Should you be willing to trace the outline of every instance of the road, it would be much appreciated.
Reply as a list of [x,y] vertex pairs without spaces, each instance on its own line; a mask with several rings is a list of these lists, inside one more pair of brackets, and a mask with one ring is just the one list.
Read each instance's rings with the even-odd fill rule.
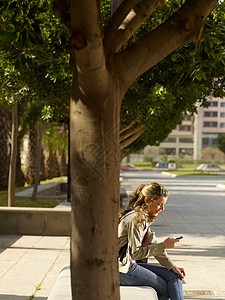
[[[163,240],[168,236],[174,236],[184,235],[184,238],[175,249],[169,250],[169,252],[176,264],[185,268],[187,274],[184,283],[184,294],[186,299],[225,299],[225,205],[225,190],[218,189],[216,185],[225,183],[225,176],[183,176],[171,177],[158,171],[129,171],[121,172],[123,179],[122,186],[125,187],[128,193],[134,190],[140,184],[155,181],[164,185],[169,190],[169,196],[165,211],[161,212],[156,222],[152,225],[152,229],[156,232],[159,242]],[[122,202],[126,205],[128,200],[126,199]]]

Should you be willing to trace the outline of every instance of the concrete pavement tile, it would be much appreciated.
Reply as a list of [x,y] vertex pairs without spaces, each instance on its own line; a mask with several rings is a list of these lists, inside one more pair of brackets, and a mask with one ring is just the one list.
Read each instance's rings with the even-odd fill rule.
[[36,248],[43,249],[45,248],[50,249],[58,249],[66,246],[65,245],[65,244],[69,244],[69,240],[70,241],[68,237],[57,237],[57,239],[53,236],[43,236],[35,245]]
[[10,246],[13,248],[23,248],[32,247],[34,246],[36,242],[37,242],[42,238],[39,236],[29,236],[23,235],[25,236],[22,236],[18,239]]
[[67,250],[62,252],[61,253],[57,259],[51,270],[47,273],[45,278],[43,279],[40,290],[38,290],[35,294],[35,300],[36,298],[36,297],[40,297],[45,296],[50,294],[51,290],[52,289],[59,274],[63,267],[70,264],[70,252],[71,251]]
[[0,235],[0,248],[1,246],[5,246],[7,247],[16,242],[21,236],[15,235]]
[[197,230],[203,234],[206,234],[221,235],[223,232],[224,231],[219,228],[214,226],[215,225],[209,224],[192,224],[193,227]]
[[[0,295],[0,300],[29,300],[30,297],[28,296],[21,296],[10,294],[3,294],[5,295]],[[46,300],[44,299],[39,299],[42,300]]]
[[[35,286],[37,286],[42,283],[47,275],[53,268],[60,256],[62,256],[60,267],[59,265],[54,279],[56,279],[62,267],[69,262],[69,241],[68,237],[59,238],[55,237],[38,237],[32,238],[22,236],[20,242],[4,251],[0,256],[0,260],[8,261],[7,269],[0,279],[0,295],[11,294],[13,295],[16,291],[18,296],[27,295],[27,297],[31,296],[36,290]],[[50,291],[48,288],[48,294],[43,296],[48,296]],[[15,277],[18,280],[10,280]],[[52,289],[54,283],[50,284]],[[23,237],[24,239],[24,243],[22,243]],[[46,287],[48,284],[46,281]]]
[[171,228],[176,232],[180,232],[185,235],[188,234],[196,234],[196,235],[200,233],[202,233],[198,230],[199,229],[194,227],[194,224],[190,224],[184,223],[186,224],[177,224],[177,226],[174,226],[174,224],[171,225]]
[[224,233],[225,233],[225,223],[214,223],[214,226],[220,230]]
[[225,218],[221,216],[211,216],[209,220],[208,221],[213,224],[217,224],[215,223],[221,224],[225,224]]
[[215,280],[221,291],[224,291],[225,289],[225,275],[223,276],[221,276],[221,274],[218,276],[213,276],[213,277]]
[[27,250],[23,249],[17,249],[7,248],[0,256],[0,267],[1,265],[0,272],[0,280],[2,276],[15,266],[18,262],[25,254]]

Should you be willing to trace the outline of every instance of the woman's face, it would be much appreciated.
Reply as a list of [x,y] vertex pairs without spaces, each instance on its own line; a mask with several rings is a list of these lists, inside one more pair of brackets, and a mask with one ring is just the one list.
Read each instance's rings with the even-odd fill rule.
[[165,205],[167,201],[168,198],[166,197],[161,197],[156,200],[152,201],[150,201],[146,196],[145,201],[146,205],[147,203],[148,214],[152,216],[158,216],[159,212],[165,209]]

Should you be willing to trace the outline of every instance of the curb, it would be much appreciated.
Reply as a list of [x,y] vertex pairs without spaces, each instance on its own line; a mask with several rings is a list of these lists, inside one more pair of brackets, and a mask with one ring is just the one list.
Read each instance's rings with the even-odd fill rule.
[[219,184],[215,187],[219,189],[225,190],[225,184]]
[[177,175],[173,173],[165,172],[160,172],[164,175],[169,176],[175,178]]

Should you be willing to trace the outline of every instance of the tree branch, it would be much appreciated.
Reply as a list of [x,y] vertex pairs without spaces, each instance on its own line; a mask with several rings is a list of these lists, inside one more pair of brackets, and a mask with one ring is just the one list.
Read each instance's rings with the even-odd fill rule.
[[53,9],[60,17],[62,22],[67,28],[70,33],[70,1],[68,0],[54,0],[53,3]]
[[106,26],[105,31],[105,45],[111,44],[111,39],[113,38],[119,27],[122,23],[131,10],[131,9],[135,7],[139,0],[124,0],[119,6],[117,9],[114,13],[108,25]]
[[135,32],[143,23],[145,19],[147,19],[158,6],[163,4],[163,0],[156,0],[152,1],[148,0],[144,0],[146,1],[139,2],[135,7],[133,11],[131,11],[120,26],[113,39],[111,39],[110,51],[115,53],[119,51],[121,48],[130,38]]
[[84,91],[92,95],[93,88],[103,90],[107,85],[107,75],[104,50],[103,47],[103,29],[101,19],[100,5],[98,0],[81,0],[83,1],[70,0],[70,9],[71,13],[70,24],[71,24],[70,31],[70,40],[72,48],[72,52],[76,62],[76,66],[78,74],[80,91]]
[[216,0],[187,0],[181,8],[166,21],[130,47],[115,55],[114,60],[114,66],[117,66],[117,70],[120,75],[121,80],[125,83],[125,91],[129,88],[133,81],[176,49],[188,42],[197,41],[200,39],[203,26],[205,20],[218,1]]
[[145,130],[145,126],[143,125],[139,126],[141,127],[135,129],[126,136],[124,136],[125,138],[124,140],[121,136],[120,139],[120,146],[121,150],[128,146],[129,145],[137,139]]
[[139,116],[128,125],[120,130],[119,134],[121,134],[126,131],[130,129],[132,127],[133,127],[134,124],[140,119],[141,115]]

